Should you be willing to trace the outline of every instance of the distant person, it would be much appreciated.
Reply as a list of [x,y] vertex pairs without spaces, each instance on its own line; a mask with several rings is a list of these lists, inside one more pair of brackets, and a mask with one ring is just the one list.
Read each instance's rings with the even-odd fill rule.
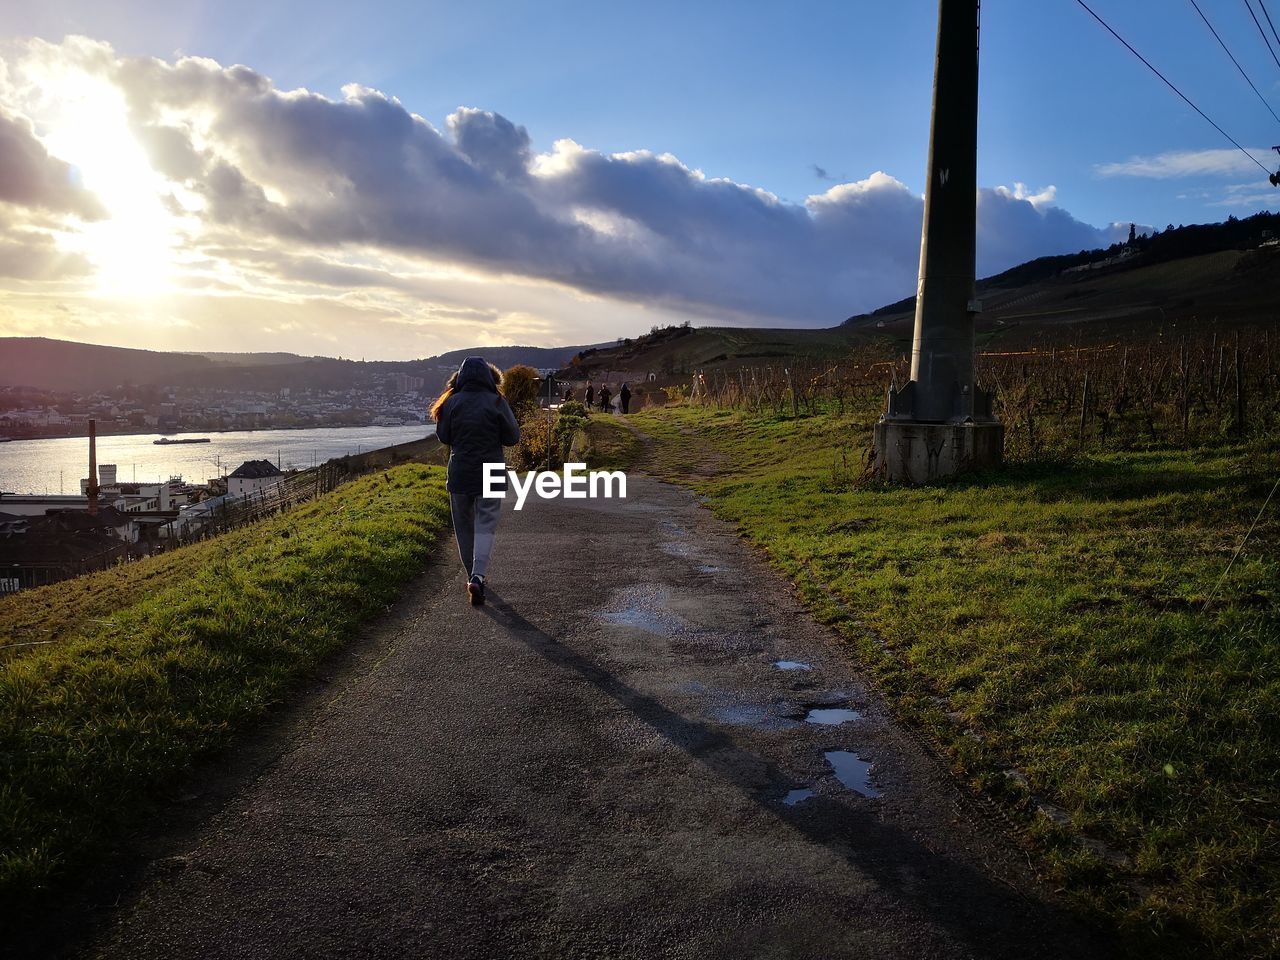
[[606,383],[602,384],[600,389],[599,398],[599,407],[602,412],[608,412],[610,407],[610,401],[611,395]]
[[563,404],[573,401],[574,391],[572,386],[567,386],[564,391],[562,399]]
[[592,382],[588,381],[586,385],[585,394],[585,405],[588,410],[592,407],[594,396],[594,388]]
[[619,396],[621,413],[625,415],[629,412],[629,407],[631,396],[631,391],[625,381],[620,388]]
[[480,357],[467,357],[431,409],[438,439],[450,448],[446,486],[450,496],[451,514],[460,557],[468,576],[467,589],[470,605],[477,606],[484,604],[486,577],[502,502],[500,498],[482,498],[484,463],[504,463],[503,447],[518,444],[520,437],[519,425],[509,404],[499,391],[502,379],[502,372]]

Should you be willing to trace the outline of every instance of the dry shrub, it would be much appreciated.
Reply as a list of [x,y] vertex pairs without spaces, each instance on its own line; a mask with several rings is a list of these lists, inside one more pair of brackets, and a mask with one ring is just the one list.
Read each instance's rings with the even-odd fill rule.
[[537,410],[539,403],[539,387],[540,379],[535,369],[522,364],[510,368],[503,373],[502,392],[510,404],[517,417],[522,423],[532,410]]

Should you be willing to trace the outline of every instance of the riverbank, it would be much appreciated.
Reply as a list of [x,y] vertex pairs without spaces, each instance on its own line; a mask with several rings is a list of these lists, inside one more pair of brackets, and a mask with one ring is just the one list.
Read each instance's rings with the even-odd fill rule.
[[593,431],[640,430],[646,446],[637,451],[633,438],[596,442],[695,490],[794,582],[814,612],[846,636],[850,654],[871,670],[901,717],[944,744],[957,769],[1019,821],[1045,873],[1090,909],[1123,925],[1139,948],[1169,955],[1260,957],[1274,955],[1280,936],[1276,770],[1280,768],[1280,527],[1275,511],[1263,516],[1228,577],[1223,575],[1275,479],[1277,451],[1260,446],[1102,453],[1061,462],[1011,464],[999,473],[913,490],[858,482],[870,419],[830,414],[794,418],[683,406],[644,412],[625,421],[593,417]]

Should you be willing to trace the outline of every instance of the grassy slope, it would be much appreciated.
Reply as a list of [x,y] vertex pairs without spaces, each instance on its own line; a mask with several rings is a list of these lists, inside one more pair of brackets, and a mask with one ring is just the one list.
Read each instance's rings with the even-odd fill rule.
[[[995,475],[924,489],[853,488],[843,467],[832,469],[841,450],[855,468],[869,424],[827,416],[792,420],[685,408],[644,412],[630,421],[656,440],[651,467],[708,495],[711,509],[734,522],[797,582],[818,613],[848,636],[906,717],[931,727],[949,743],[958,764],[978,782],[1028,810],[1022,790],[999,773],[1011,764],[1026,772],[1032,790],[1070,812],[1072,832],[1031,816],[1032,832],[1054,877],[1149,945],[1153,933],[1162,948],[1205,941],[1219,954],[1268,955],[1280,938],[1277,806],[1280,757],[1280,618],[1277,510],[1270,511],[1213,602],[1205,602],[1276,475],[1275,451],[1225,449],[1108,454],[1072,465],[1020,465]],[[1070,838],[1078,830],[1132,857],[1123,877]],[[961,736],[942,711],[958,711],[976,736]]]
[[420,570],[438,532],[449,520],[440,468],[408,465],[352,483],[292,512],[153,559],[0,600],[0,638],[53,639],[55,643],[11,650],[0,661],[0,901],[20,905],[101,852],[120,825],[138,817],[148,795],[281,699],[289,686],[395,598],[401,584]]

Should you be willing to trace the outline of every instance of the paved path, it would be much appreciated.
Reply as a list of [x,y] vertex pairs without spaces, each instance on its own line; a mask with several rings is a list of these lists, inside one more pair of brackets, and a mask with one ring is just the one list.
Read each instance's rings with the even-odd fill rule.
[[[684,490],[633,475],[627,501],[533,501],[501,521],[489,607],[472,611],[463,601],[463,580],[449,544],[393,610],[270,737],[268,754],[175,856],[164,861],[87,955],[120,958],[426,957],[825,958],[1103,956],[1081,928],[1036,893],[1021,856],[980,817],[946,776],[889,718],[829,633],[809,620],[787,586]],[[869,799],[841,785],[823,755],[837,749],[870,763]],[[801,722],[812,704],[856,710],[861,718],[832,727]],[[789,807],[783,800],[792,789],[812,789],[815,796]],[[777,669],[778,659],[808,662],[811,671]]]

